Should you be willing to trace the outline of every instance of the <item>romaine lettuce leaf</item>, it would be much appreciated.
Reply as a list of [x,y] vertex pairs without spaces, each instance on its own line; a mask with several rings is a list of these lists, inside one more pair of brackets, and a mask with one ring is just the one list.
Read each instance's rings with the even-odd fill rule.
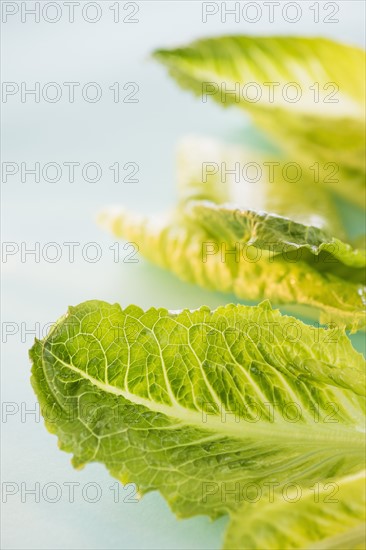
[[[224,147],[215,141],[189,138],[178,147],[178,207],[164,216],[139,216],[119,208],[106,209],[99,218],[100,224],[117,236],[136,243],[142,255],[159,266],[170,270],[182,279],[210,289],[233,293],[241,299],[258,300],[269,299],[276,304],[307,306],[306,315],[319,319],[324,323],[334,322],[355,331],[365,326],[365,273],[366,259],[364,250],[354,248],[335,236],[343,233],[328,191],[301,181],[302,190],[296,189],[285,180],[279,179],[271,183],[265,179],[259,183],[238,182],[233,174],[225,182],[215,168],[224,163],[232,168],[235,163],[246,164],[246,155],[241,147]],[[267,211],[249,210],[248,205],[258,208],[265,207]],[[203,162],[211,166],[203,172]]]
[[191,200],[210,200],[218,204],[230,202],[242,209],[274,213],[305,225],[315,226],[326,230],[335,237],[342,239],[346,236],[333,196],[324,185],[324,180],[328,174],[319,174],[319,181],[315,180],[314,173],[308,167],[292,162],[284,156],[250,148],[241,144],[226,144],[213,139],[193,136],[182,139],[177,148],[177,170],[179,202],[183,204]]
[[[302,259],[322,270],[326,271],[331,269],[332,273],[361,283],[365,281],[366,254],[364,248],[355,248],[341,241],[339,237],[344,233],[332,199],[329,193],[313,182],[308,174],[304,174],[298,185],[290,182],[284,178],[280,171],[276,175],[276,181],[269,181],[265,176],[255,183],[237,179],[238,171],[232,170],[236,163],[241,167],[251,163],[256,164],[258,172],[268,163],[286,164],[283,159],[265,157],[245,152],[242,147],[223,147],[214,141],[190,139],[183,142],[178,149],[178,185],[180,205],[186,218],[193,221],[215,237],[217,241],[224,241],[232,245],[238,244],[254,246],[269,251],[273,254],[285,252],[290,261],[291,251],[297,260]],[[343,266],[354,268],[353,272]],[[311,254],[304,254],[305,249]],[[322,263],[329,264],[322,268]],[[230,168],[232,173],[226,173]]]
[[[285,217],[259,211],[243,210],[232,205],[217,205],[211,201],[193,201],[186,206],[185,215],[214,236],[217,241],[221,240],[227,243],[251,246],[272,252],[274,255],[286,253],[289,259],[293,255],[292,261],[303,260],[313,264],[325,271],[331,267],[325,263],[332,263],[331,272],[342,276],[342,270],[348,279],[363,282],[365,277],[366,257],[365,250],[353,249],[350,245],[332,237],[326,232],[316,227],[302,224]],[[345,267],[354,268],[353,272]]]
[[316,484],[311,488],[304,490],[298,486],[289,484],[287,489],[275,497],[268,498],[263,502],[245,504],[233,514],[226,536],[224,549],[231,550],[280,550],[290,548],[306,548],[310,550],[342,550],[346,549],[361,550],[365,548],[366,536],[365,514],[366,506],[366,480],[364,471],[354,475],[345,477],[330,483]]
[[[37,340],[30,353],[33,362],[32,383],[41,405],[47,428],[58,437],[60,449],[73,453],[72,462],[76,468],[95,461],[104,463],[112,475],[124,483],[135,482],[141,495],[154,489],[160,491],[176,514],[182,518],[202,513],[214,518],[227,513],[237,514],[242,503],[235,488],[243,489],[254,483],[261,487],[265,496],[272,483],[281,490],[290,482],[298,484],[306,493],[314,484],[358,474],[364,467],[365,362],[341,330],[336,337],[331,329],[315,329],[291,317],[283,316],[266,302],[256,306],[228,305],[213,311],[206,307],[193,311],[170,312],[153,308],[146,311],[132,305],[123,310],[118,304],[90,301],[71,308],[54,326],[43,341]],[[245,530],[245,512],[240,532],[234,515],[235,526],[230,528],[228,540],[241,539]],[[302,505],[315,526],[319,512],[306,497]],[[356,525],[357,516],[348,519],[346,508],[342,507],[345,529]],[[352,492],[348,514],[358,507],[359,495]],[[291,548],[304,541],[304,535],[297,540],[294,533]],[[326,529],[319,529],[319,538],[329,535]],[[248,525],[255,520],[255,516],[248,515]],[[296,525],[296,513],[289,521]],[[273,509],[275,514],[280,514],[276,504]],[[306,540],[313,541],[313,533]]]
[[361,49],[322,38],[306,38],[287,36],[261,37],[251,36],[225,36],[199,40],[185,47],[156,51],[154,56],[168,67],[170,73],[182,87],[192,90],[205,101],[210,97],[225,107],[235,105],[248,111],[256,124],[270,134],[276,143],[284,149],[292,160],[297,160],[309,167],[316,162],[324,168],[330,163],[336,164],[337,178],[327,178],[323,181],[335,192],[361,206],[365,204],[365,52]]
[[[100,215],[100,223],[118,237],[137,243],[141,254],[153,263],[170,270],[183,280],[197,284],[205,288],[233,293],[239,298],[253,300],[269,299],[276,304],[299,304],[310,307],[308,315],[319,315],[322,323],[335,323],[355,331],[366,326],[365,303],[364,269],[365,255],[360,251],[354,250],[348,245],[325,235],[320,229],[296,224],[290,220],[264,214],[239,211],[239,215],[235,216],[237,209],[229,210],[204,201],[190,201],[182,208],[166,216],[145,217],[130,213],[122,209],[109,209]],[[263,228],[255,229],[251,226],[251,220],[265,221]],[[210,218],[210,223],[203,222],[202,211]],[[214,227],[222,215],[223,220],[219,228]],[[197,215],[191,215],[194,208],[198,209]],[[267,250],[270,245],[278,252]],[[233,243],[232,234],[239,238]],[[250,229],[247,233],[242,229],[246,226]]]

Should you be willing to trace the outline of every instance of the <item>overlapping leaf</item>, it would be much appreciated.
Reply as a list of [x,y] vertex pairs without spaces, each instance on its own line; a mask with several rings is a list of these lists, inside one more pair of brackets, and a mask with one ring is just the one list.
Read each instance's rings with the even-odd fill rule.
[[[333,322],[355,331],[365,326],[365,253],[331,236],[327,230],[314,226],[303,224],[281,216],[241,209],[239,205],[232,204],[226,205],[215,204],[212,200],[230,197],[230,189],[222,190],[216,181],[209,180],[204,184],[200,181],[187,179],[186,187],[181,186],[181,204],[176,210],[165,216],[139,216],[118,208],[108,209],[100,216],[100,223],[119,237],[137,243],[140,251],[148,260],[170,270],[183,280],[195,283],[207,288],[236,294],[239,298],[253,300],[269,299],[277,304],[300,304],[308,308],[308,314],[318,316],[320,311],[320,321],[326,323]],[[300,216],[307,215],[304,208]]]
[[365,497],[366,487],[365,471],[356,475],[339,478],[336,482],[318,483],[306,490],[294,484],[290,484],[275,496],[270,494],[261,502],[255,493],[252,497],[252,504],[244,503],[233,516],[227,532],[224,549],[231,550],[281,550],[287,548],[307,548],[313,550],[342,550],[346,549],[361,550],[365,547],[365,536],[366,532],[365,517],[366,501]]
[[300,161],[310,168],[316,162],[325,168],[330,163],[335,164],[339,177],[324,180],[333,191],[361,206],[365,204],[365,51],[324,38],[235,36],[225,36],[199,40],[184,47],[168,50],[157,50],[154,55],[157,59],[167,66],[171,75],[183,87],[191,90],[205,100],[209,97],[225,106],[235,105],[248,111],[258,125],[272,136],[276,144],[281,145],[292,158]]

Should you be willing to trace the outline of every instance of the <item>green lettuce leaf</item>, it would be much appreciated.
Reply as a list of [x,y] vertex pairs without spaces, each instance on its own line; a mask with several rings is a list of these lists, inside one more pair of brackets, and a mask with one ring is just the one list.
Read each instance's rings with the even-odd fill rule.
[[319,228],[305,226],[277,216],[221,207],[203,200],[186,202],[185,207],[165,216],[139,216],[118,208],[108,209],[100,215],[99,222],[118,237],[137,243],[140,253],[153,263],[170,270],[183,280],[209,289],[233,293],[239,298],[253,300],[269,299],[276,304],[299,304],[306,307],[308,315],[319,317],[321,323],[335,323],[355,331],[366,326],[364,272],[365,256],[362,251],[354,250],[348,245],[327,235]]
[[[77,468],[94,461],[104,463],[111,474],[124,483],[131,481],[137,484],[140,495],[152,490],[160,491],[176,514],[182,518],[202,513],[214,518],[224,514],[236,514],[243,503],[237,500],[236,487],[242,492],[251,484],[259,485],[265,496],[272,483],[281,491],[288,483],[297,483],[306,493],[313,485],[356,474],[364,468],[365,363],[344,333],[310,327],[291,317],[283,316],[266,301],[258,306],[227,305],[212,312],[206,306],[194,311],[170,312],[164,309],[151,308],[146,312],[134,305],[122,310],[119,304],[91,301],[72,308],[54,326],[43,341],[36,340],[30,354],[32,361],[32,383],[49,431],[57,435],[61,450],[73,453],[73,465]],[[246,523],[243,517],[242,531],[238,532],[238,524],[229,530],[228,540],[242,538]],[[345,529],[355,525],[358,515],[350,519],[344,507],[339,511],[343,516]],[[312,519],[317,510],[306,497],[302,505]],[[348,514],[358,507],[359,494],[352,493]],[[303,541],[294,535],[290,548]],[[324,527],[318,531],[320,539],[328,534]],[[291,521],[296,524],[296,512]]]
[[[305,225],[284,217],[273,214],[248,210],[242,210],[232,205],[217,205],[209,201],[193,201],[188,206],[185,212],[186,216],[210,232],[217,240],[232,244],[236,243],[270,251],[275,255],[286,252],[289,257],[294,252],[292,261],[302,260],[319,264],[319,268],[326,270],[326,263],[332,263],[331,269],[332,273],[337,273],[337,268],[341,276],[345,275],[348,280],[364,281],[366,261],[366,250],[354,249],[350,245],[332,237],[326,232],[314,226]],[[353,271],[345,268],[355,268]]]
[[316,484],[310,489],[303,490],[295,485],[289,485],[288,490],[265,501],[243,506],[234,513],[226,535],[224,548],[228,550],[281,550],[287,548],[306,548],[310,550],[325,550],[364,549],[366,542],[365,512],[366,508],[366,480],[364,471],[355,475],[342,478],[333,483]]
[[[365,258],[364,241],[359,243],[362,248],[355,249],[339,240],[344,233],[335,205],[329,193],[320,186],[311,181],[309,174],[303,174],[300,182],[293,183],[283,177],[283,170],[277,170],[276,180],[269,180],[268,176],[274,177],[274,172],[263,174],[263,170],[270,164],[286,166],[286,160],[276,157],[269,158],[252,151],[248,151],[239,146],[225,146],[213,140],[198,138],[187,138],[179,145],[177,158],[179,199],[181,207],[189,206],[185,211],[186,216],[192,218],[217,238],[230,242],[243,242],[276,252],[291,248],[297,249],[305,246],[315,255],[325,251],[345,264],[357,268],[365,268]],[[260,175],[258,181],[248,181],[243,176],[243,167],[253,165],[255,178]],[[227,207],[222,203],[230,203]]]
[[246,110],[258,126],[270,134],[275,142],[285,150],[291,159],[299,161],[310,168],[316,162],[323,170],[334,166],[337,177],[328,177],[323,180],[335,192],[361,206],[365,204],[365,52],[361,49],[322,38],[306,38],[287,36],[261,37],[248,36],[226,36],[199,40],[185,47],[156,51],[154,57],[168,67],[170,74],[183,87],[191,90],[205,101],[210,97],[224,106],[235,105]]
[[[301,182],[301,190],[283,179],[270,182],[265,179],[257,183],[239,182],[233,173],[224,182],[219,168],[222,163],[232,168],[236,161],[243,166],[249,159],[242,147],[229,146],[225,147],[215,141],[189,138],[178,147],[178,207],[164,216],[139,216],[119,208],[106,209],[99,218],[101,225],[119,237],[137,243],[140,253],[153,263],[170,270],[182,279],[210,289],[233,293],[241,299],[257,300],[268,299],[277,304],[306,306],[305,315],[320,319],[324,323],[332,322],[345,326],[353,331],[365,327],[365,251],[355,248],[332,235],[342,234],[334,206],[325,190]],[[258,162],[263,165],[263,158],[257,157]],[[291,218],[276,214],[291,214]],[[203,172],[204,161],[209,165]],[[249,205],[258,210],[249,210]],[[267,208],[267,212],[258,209]]]
[[205,199],[220,204],[231,202],[243,209],[273,213],[289,218],[293,221],[327,230],[330,234],[341,239],[345,237],[344,229],[332,195],[324,185],[325,174],[320,175],[318,182],[314,181],[314,173],[305,166],[291,163],[288,158],[263,151],[254,150],[243,145],[222,143],[213,139],[194,136],[190,136],[179,142],[177,150],[177,170],[179,202],[183,204],[191,200]]

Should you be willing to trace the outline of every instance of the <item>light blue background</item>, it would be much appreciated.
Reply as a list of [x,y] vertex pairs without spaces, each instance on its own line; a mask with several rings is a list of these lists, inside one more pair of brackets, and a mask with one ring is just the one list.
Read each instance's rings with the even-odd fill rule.
[[[103,250],[102,260],[95,264],[84,261],[78,252],[75,263],[70,263],[65,255],[59,263],[35,262],[30,258],[23,264],[17,254],[4,265],[2,322],[25,323],[27,328],[56,320],[68,305],[95,298],[123,304],[136,303],[142,307],[163,306],[173,309],[206,305],[214,307],[236,299],[185,284],[141,260],[136,264],[114,263],[110,246],[115,240],[95,226],[95,216],[102,206],[121,203],[145,212],[158,211],[173,203],[175,194],[175,146],[187,134],[227,137],[241,133],[248,122],[238,111],[221,109],[212,103],[203,104],[188,93],[179,89],[163,68],[148,58],[152,49],[180,44],[202,36],[238,33],[325,35],[355,44],[363,45],[364,2],[340,2],[339,24],[314,24],[308,2],[301,2],[303,16],[297,24],[286,23],[280,16],[270,25],[266,16],[256,24],[229,22],[223,25],[216,16],[206,24],[201,23],[201,2],[140,2],[139,24],[113,24],[108,2],[103,2],[103,15],[99,24],[89,24],[76,17],[75,23],[21,23],[18,16],[2,26],[3,81],[32,82],[96,81],[103,85],[104,97],[98,104],[89,104],[79,99],[72,105],[63,100],[56,104],[21,102],[15,96],[3,105],[3,137],[2,160],[28,163],[57,161],[99,162],[106,176],[98,183],[85,183],[79,177],[75,182],[35,183],[31,178],[22,184],[17,176],[2,184],[3,206],[3,241],[27,242],[30,248],[35,242],[98,242]],[[214,549],[220,547],[226,518],[213,523],[205,518],[177,521],[159,494],[148,494],[140,503],[114,502],[111,487],[114,483],[101,465],[94,464],[79,473],[70,466],[70,456],[59,451],[55,437],[47,433],[42,424],[28,415],[24,423],[19,412],[2,421],[2,482],[26,483],[29,488],[36,483],[56,483],[63,487],[61,500],[54,504],[28,497],[22,504],[19,492],[3,504],[2,545],[3,549]],[[3,402],[14,402],[20,408],[34,408],[35,398],[29,383],[29,364],[27,352],[33,341],[33,334],[23,337],[20,330],[3,345],[1,390]],[[139,104],[114,104],[107,87],[116,82],[136,81],[140,85]],[[108,166],[117,161],[123,164],[132,160],[140,165],[139,184],[113,183]],[[79,491],[88,482],[99,483],[103,498],[97,503],[84,502]],[[79,482],[74,504],[68,502],[65,482]],[[361,219],[359,213],[344,209],[347,218]],[[360,347],[362,337],[356,336],[353,341]],[[353,232],[360,231],[353,222]]]

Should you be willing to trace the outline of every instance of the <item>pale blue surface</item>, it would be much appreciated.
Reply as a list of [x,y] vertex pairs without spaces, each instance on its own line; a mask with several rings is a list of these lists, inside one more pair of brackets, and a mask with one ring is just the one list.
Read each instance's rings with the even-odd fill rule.
[[[140,23],[135,25],[114,25],[110,14],[93,26],[84,22],[48,24],[24,24],[14,21],[3,26],[3,80],[35,82],[96,81],[105,84],[105,90],[115,82],[137,81],[140,87],[140,102],[136,104],[113,104],[110,95],[96,105],[78,101],[73,105],[63,102],[56,104],[10,101],[3,110],[3,131],[7,141],[3,145],[3,162],[95,161],[102,164],[108,176],[98,183],[24,183],[11,181],[3,185],[3,240],[32,243],[76,241],[82,243],[97,241],[102,247],[103,255],[100,263],[86,263],[79,256],[73,265],[65,259],[57,263],[21,263],[18,256],[4,265],[3,322],[25,323],[28,328],[39,322],[42,327],[62,314],[68,305],[95,298],[123,304],[138,303],[141,307],[162,306],[174,309],[204,305],[214,307],[235,299],[187,285],[142,261],[136,264],[114,263],[110,246],[114,239],[102,233],[93,221],[101,205],[122,202],[141,211],[161,210],[174,201],[175,168],[174,151],[178,140],[189,133],[228,137],[239,134],[246,121],[236,110],[224,111],[212,103],[203,104],[178,88],[167,76],[163,68],[147,58],[154,48],[183,43],[204,35],[238,33],[280,33],[325,35],[362,45],[363,2],[342,2],[338,24],[313,24],[307,2],[302,2],[304,16],[298,24],[291,24],[278,20],[274,23],[241,24],[201,23],[201,2],[142,2],[140,6]],[[150,494],[138,503],[114,503],[110,487],[115,483],[101,465],[91,465],[79,473],[70,466],[70,456],[58,450],[55,437],[48,434],[42,424],[29,415],[23,423],[19,412],[2,424],[2,481],[32,484],[54,482],[62,487],[62,499],[55,503],[47,503],[43,497],[37,504],[31,496],[22,504],[19,492],[3,504],[2,545],[4,549],[202,549],[219,549],[226,519],[211,524],[206,518],[177,521],[159,494]],[[22,339],[18,332],[3,347],[2,376],[2,401],[32,408],[36,401],[29,382],[28,348],[32,345],[33,334]],[[107,167],[116,162],[139,162],[141,169],[139,184],[114,184]],[[99,483],[103,496],[98,503],[86,503],[80,496],[80,488],[90,482]],[[65,482],[79,482],[74,504],[68,502]],[[347,210],[347,222],[354,221],[354,213]],[[356,336],[353,340],[360,348],[362,337]]]

